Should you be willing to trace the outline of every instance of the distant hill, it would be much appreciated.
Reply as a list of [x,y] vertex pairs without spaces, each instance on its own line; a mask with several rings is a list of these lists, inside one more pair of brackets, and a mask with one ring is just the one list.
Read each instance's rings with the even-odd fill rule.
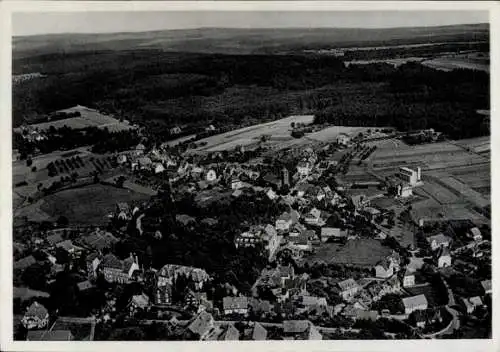
[[67,53],[85,51],[156,49],[184,52],[217,53],[230,54],[285,53],[307,49],[331,48],[355,46],[363,46],[432,43],[456,41],[489,41],[489,23],[431,27],[368,29],[344,28],[297,28],[263,29],[209,28],[122,33],[78,34],[59,34],[13,37],[13,58],[63,52]]

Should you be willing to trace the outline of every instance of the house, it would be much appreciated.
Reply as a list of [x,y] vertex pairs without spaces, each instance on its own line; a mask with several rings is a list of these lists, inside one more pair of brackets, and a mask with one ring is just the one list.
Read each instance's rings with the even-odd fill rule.
[[71,332],[72,331],[66,330],[36,330],[34,331],[29,331],[26,336],[26,341],[73,341],[74,337]]
[[213,316],[205,311],[202,311],[191,320],[186,329],[186,334],[194,336],[201,340],[205,339],[214,327],[214,320]]
[[424,310],[428,308],[428,303],[426,298],[425,295],[421,294],[420,295],[402,298],[402,300],[405,310],[405,314],[410,314],[415,311],[418,310]]
[[399,184],[397,187],[397,196],[399,197],[406,198],[412,196],[413,194],[412,190],[413,190],[412,186],[409,184]]
[[280,245],[282,240],[282,236],[279,236],[271,225],[267,225],[271,227],[274,232],[268,235],[268,241],[266,246],[266,250],[267,248],[269,254],[269,258],[273,258],[273,257]]
[[379,317],[378,311],[374,310],[367,310],[359,309],[355,309],[355,315],[356,313],[355,319],[358,320],[365,320],[376,321]]
[[304,220],[307,224],[312,225],[317,225],[320,223],[321,217],[321,212],[319,209],[315,208],[314,208],[305,216]]
[[149,307],[150,302],[149,298],[146,294],[142,293],[143,294],[132,296],[128,306],[129,308],[129,314],[132,315],[140,311],[146,311]]
[[232,178],[231,183],[231,189],[236,190],[237,190],[244,187],[244,184],[240,179],[236,178]]
[[308,320],[284,320],[283,323],[283,330],[286,340],[322,340],[322,336],[313,324]]
[[312,166],[310,162],[308,161],[302,161],[298,163],[297,168],[297,172],[300,178],[308,177],[312,169]]
[[394,273],[394,267],[393,262],[388,260],[389,259],[384,258],[375,265],[375,275],[377,278],[381,278],[385,279],[391,277]]
[[267,338],[268,331],[258,322],[254,322],[252,326],[244,330],[243,340],[247,340],[260,341],[268,339]]
[[279,233],[280,232],[285,232],[289,231],[293,221],[292,218],[291,214],[287,212],[283,212],[280,216],[276,221],[276,225],[275,226]]
[[271,188],[269,188],[266,192],[267,197],[271,200],[273,200],[277,198],[278,196],[276,192]]
[[52,235],[47,236],[46,240],[51,247],[53,247],[64,240],[62,231],[57,231],[57,232],[50,234]]
[[179,275],[184,275],[193,285],[195,290],[201,290],[204,284],[209,280],[209,276],[205,270],[193,267],[179,265],[173,264],[166,264],[156,273],[157,279],[157,286],[162,286],[166,284],[172,285]]
[[81,253],[83,252],[83,248],[80,247],[73,244],[71,240],[66,240],[61,242],[56,245],[56,248],[63,251],[67,254],[71,256],[72,258],[76,258],[80,257]]
[[400,291],[401,285],[397,276],[393,274],[393,276],[386,280],[382,282],[378,281],[375,281],[367,286],[365,289],[369,295],[370,299],[373,301],[377,301],[387,294],[396,293]]
[[208,182],[213,182],[217,181],[217,174],[215,170],[214,169],[210,169],[206,171],[203,176],[204,180]]
[[480,282],[483,288],[486,295],[490,295],[492,292],[491,280],[484,280]]
[[314,187],[314,186],[309,183],[305,182],[301,182],[295,186],[295,190],[297,191],[297,197],[301,198],[305,196],[309,191],[310,189]]
[[184,300],[186,306],[194,308],[197,312],[201,312],[203,310],[212,309],[213,307],[213,303],[207,299],[207,294],[204,292],[195,292],[188,288],[186,291],[185,295]]
[[466,313],[470,314],[474,312],[474,305],[470,302],[468,298],[461,298],[461,305],[462,305],[466,312]]
[[212,124],[209,125],[209,126],[205,128],[206,133],[207,132],[211,132],[216,131],[216,129],[214,125]]
[[262,243],[263,240],[261,236],[261,231],[256,232],[254,231],[248,231],[242,233],[235,236],[235,240],[234,240],[236,249],[237,248],[241,247],[245,248],[250,247],[255,247],[258,243]]
[[79,291],[79,292],[83,292],[88,290],[94,287],[92,283],[88,280],[87,280],[77,283],[77,287]]
[[152,165],[152,168],[155,174],[161,173],[165,171],[165,168],[163,164],[159,162],[157,162]]
[[440,247],[438,251],[436,256],[437,264],[438,268],[449,267],[451,266],[451,257],[449,249],[446,247]]
[[130,257],[124,260],[120,260],[115,256],[110,253],[104,256],[100,266],[105,279],[109,282],[115,282],[123,284],[128,283],[131,279],[134,271],[139,270],[139,267],[137,257],[131,254]]
[[410,270],[407,267],[407,271],[406,269],[403,279],[403,286],[404,288],[411,287],[415,285],[415,276],[414,272]]
[[354,279],[350,278],[342,281],[338,283],[338,285],[340,289],[340,294],[343,299],[347,301],[351,300],[354,296],[361,288],[358,284]]
[[481,231],[476,227],[474,227],[469,230],[468,235],[471,238],[475,241],[481,241],[482,239]]
[[347,233],[346,231],[342,231],[338,228],[332,227],[323,227],[321,230],[321,242],[326,242],[330,239],[338,239],[347,237]]
[[120,154],[122,155],[118,155],[117,160],[116,160],[119,165],[125,164],[127,161],[127,156],[124,154]]
[[116,219],[127,221],[131,219],[131,210],[129,205],[125,202],[120,202],[116,204],[115,217]]
[[142,143],[139,143],[135,148],[135,155],[140,156],[144,154],[146,148],[145,147]]
[[432,250],[434,251],[440,248],[441,247],[449,247],[451,240],[451,238],[447,237],[441,233],[436,235],[428,237],[427,240]]
[[483,302],[479,296],[476,296],[469,298],[469,302],[473,305],[474,309],[480,308],[480,307],[484,306]]
[[243,296],[233,297],[227,296],[223,298],[223,311],[225,315],[234,314],[248,315],[248,308],[249,304],[248,302],[248,298]]
[[46,308],[42,305],[35,301],[28,308],[21,321],[22,324],[26,329],[43,328],[47,326],[49,321],[49,314]]
[[265,316],[270,314],[274,311],[274,306],[267,300],[257,299],[252,297],[249,301],[249,310],[255,315]]
[[350,145],[349,144],[351,140],[350,136],[349,136],[345,133],[340,133],[337,137],[336,142],[337,140],[337,144],[344,146]]
[[275,189],[281,189],[282,185],[282,181],[276,174],[272,173],[267,173],[262,177],[262,181],[267,185]]
[[153,298],[154,302],[154,304],[159,305],[168,305],[172,303],[172,296],[173,286],[170,284],[166,283],[166,284],[158,286],[158,284],[155,289]]
[[153,164],[152,160],[148,157],[141,157],[137,159],[137,167],[141,170],[145,170],[151,168],[151,167]]
[[111,249],[115,244],[119,242],[119,240],[109,232],[101,231],[98,227],[96,230],[87,236],[83,237],[83,241],[86,246],[96,251],[101,252],[105,249]]
[[179,126],[175,126],[171,128],[170,129],[169,131],[171,135],[178,135],[182,133],[182,129]]
[[414,186],[421,182],[421,169],[419,166],[416,171],[412,169],[405,167],[400,167],[398,177],[407,183],[411,186]]

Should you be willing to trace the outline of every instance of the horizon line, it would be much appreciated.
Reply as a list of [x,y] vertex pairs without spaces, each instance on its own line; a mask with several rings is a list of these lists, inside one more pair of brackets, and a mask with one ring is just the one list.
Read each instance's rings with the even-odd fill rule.
[[466,22],[468,23],[453,24],[414,26],[375,27],[325,27],[327,26],[309,27],[294,26],[288,27],[226,27],[206,26],[187,28],[170,28],[149,30],[127,31],[82,32],[50,32],[38,34],[32,34],[16,35],[12,34],[12,38],[33,37],[49,36],[68,35],[86,35],[125,34],[150,33],[162,32],[171,31],[169,32],[180,31],[207,30],[318,30],[322,29],[359,30],[383,30],[398,29],[421,28],[434,28],[453,27],[479,25],[490,25],[490,22]]

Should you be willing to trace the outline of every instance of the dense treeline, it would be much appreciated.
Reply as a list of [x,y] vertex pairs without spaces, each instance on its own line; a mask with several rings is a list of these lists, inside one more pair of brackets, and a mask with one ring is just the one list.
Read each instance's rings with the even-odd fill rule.
[[345,67],[343,61],[335,57],[315,55],[218,55],[169,53],[152,50],[120,52],[97,52],[92,54],[50,55],[14,62],[15,67],[22,64],[49,75],[45,78],[28,81],[16,87],[13,93],[14,126],[36,114],[44,114],[78,104],[86,105],[133,120],[153,121],[166,126],[181,124],[202,127],[209,123],[227,126],[237,126],[280,118],[290,114],[305,113],[317,113],[319,122],[350,125],[394,126],[402,130],[429,127],[444,131],[457,138],[473,136],[488,133],[480,118],[474,115],[474,109],[487,109],[489,105],[489,78],[487,73],[464,70],[441,72],[412,62],[395,68],[387,63]]
[[18,149],[21,159],[24,159],[38,150],[42,153],[49,153],[58,150],[67,150],[79,147],[92,145],[92,151],[96,153],[114,152],[132,149],[141,140],[136,130],[124,130],[115,132],[111,132],[106,128],[102,129],[95,127],[89,127],[82,129],[76,130],[66,126],[59,128],[50,127],[45,133],[47,138],[43,140],[30,142],[23,139],[22,135],[18,133],[13,133],[13,149]]

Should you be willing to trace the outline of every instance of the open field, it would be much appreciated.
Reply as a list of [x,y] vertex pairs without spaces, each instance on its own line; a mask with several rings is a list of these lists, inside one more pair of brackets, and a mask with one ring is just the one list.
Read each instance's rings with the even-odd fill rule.
[[424,179],[424,185],[418,188],[418,191],[422,191],[424,196],[426,196],[435,199],[438,203],[443,204],[450,204],[460,202],[459,196],[448,189],[437,183],[431,181],[427,179]]
[[430,60],[422,61],[422,65],[435,69],[445,71],[450,71],[454,69],[468,69],[489,72],[490,69],[489,64],[469,61],[465,58],[453,57],[441,57]]
[[390,254],[390,249],[381,245],[380,241],[372,239],[360,239],[358,240],[350,240],[344,246],[333,243],[325,243],[318,249],[316,253],[306,258],[306,261],[310,263],[321,262],[336,264],[346,264],[355,266],[368,267],[374,266],[376,263],[384,257]]
[[333,126],[324,129],[320,131],[308,134],[305,136],[309,139],[318,141],[323,142],[334,142],[339,134],[344,133],[355,135],[360,132],[364,132],[370,129],[372,130],[380,127],[351,127],[337,126]]
[[[465,150],[461,147],[447,142],[436,143],[412,146],[400,147],[395,144],[393,148],[388,147],[377,149],[370,157],[374,169],[378,169],[391,168],[395,170],[400,166],[406,166],[413,164],[421,166],[423,170],[444,169],[452,167],[458,167],[466,165],[474,165],[487,164],[490,162],[488,158],[482,156]],[[386,145],[388,141],[384,141]]]
[[17,216],[27,216],[30,221],[33,218],[47,220],[56,220],[60,216],[66,216],[71,224],[105,224],[108,220],[106,216],[114,210],[116,203],[123,202],[144,201],[151,198],[147,195],[133,192],[129,190],[96,184],[94,185],[62,191],[45,197],[35,203],[20,209],[14,214]]
[[489,224],[490,220],[473,210],[469,205],[461,203],[442,205],[438,203],[435,199],[431,198],[418,202],[412,204],[411,216],[416,223],[419,219],[430,220],[441,220],[439,221],[448,220],[470,220],[478,224]]
[[[485,165],[467,166],[451,168],[446,171],[455,178],[461,182],[469,186],[473,189],[483,189],[490,188],[491,184],[491,172],[489,164],[483,164]],[[490,191],[485,194],[489,195]],[[485,193],[480,191],[480,193]]]
[[[31,127],[36,128],[41,131],[48,130],[50,127],[59,128],[66,126],[75,129],[81,129],[94,126],[101,128],[108,128],[112,132],[129,129],[133,128],[133,127],[110,116],[104,115],[93,109],[82,106],[76,106],[74,107],[57,111],[58,112],[72,113],[79,112],[81,116],[46,122],[31,125]],[[20,133],[20,128],[17,128],[13,130]]]
[[[241,145],[248,145],[258,142],[261,136],[265,135],[272,136],[281,135],[291,132],[291,122],[308,124],[313,121],[313,115],[303,115],[299,116],[292,116],[282,119],[266,123],[251,126],[202,139],[197,143],[206,142],[207,144],[197,149],[197,151],[216,151],[229,150]],[[291,135],[289,139],[293,139]]]
[[467,148],[468,148],[477,153],[482,153],[490,151],[490,140],[491,140],[490,136],[484,136],[486,137],[482,137],[467,139],[456,141],[453,143]]

